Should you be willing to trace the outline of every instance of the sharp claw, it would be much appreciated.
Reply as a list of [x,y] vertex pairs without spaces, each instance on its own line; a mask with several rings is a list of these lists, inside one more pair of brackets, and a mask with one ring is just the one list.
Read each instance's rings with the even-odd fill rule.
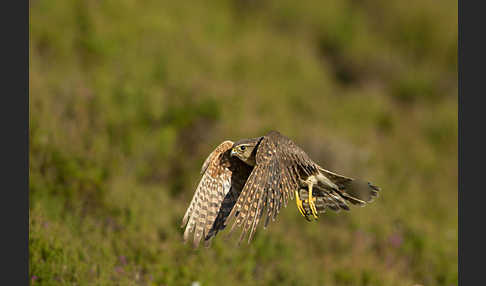
[[310,221],[310,220],[306,211],[303,206],[302,201],[299,196],[298,191],[295,191],[295,195],[297,207],[302,216],[308,221]]
[[300,210],[300,211],[303,216],[307,221],[311,221],[308,216],[307,212],[306,211],[302,206]]
[[311,222],[311,219],[307,216],[303,217],[307,220],[305,221]]
[[317,210],[313,201],[312,202],[311,204],[310,204],[313,217],[316,219],[318,219]]
[[310,222],[311,220],[310,221],[309,216],[307,212],[303,206],[302,204],[301,208],[301,212],[306,220]]

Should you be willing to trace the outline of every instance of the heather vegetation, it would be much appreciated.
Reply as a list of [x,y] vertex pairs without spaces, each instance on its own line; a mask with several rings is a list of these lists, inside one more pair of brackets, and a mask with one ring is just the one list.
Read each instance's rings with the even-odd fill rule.
[[[457,127],[457,1],[426,1],[344,0],[306,1],[273,0],[159,1],[32,0],[30,4],[30,181],[29,248],[31,285],[189,285],[196,281],[203,285],[458,285]],[[301,217],[293,201],[266,230],[259,228],[252,244],[235,245],[237,236],[227,239],[225,230],[217,235],[210,248],[192,249],[191,244],[183,244],[180,223],[200,177],[199,172],[205,157],[222,141],[260,136],[273,129],[289,136],[323,167],[353,177],[367,178],[383,189],[379,198],[365,208],[352,207],[351,212],[327,213],[311,224]]]

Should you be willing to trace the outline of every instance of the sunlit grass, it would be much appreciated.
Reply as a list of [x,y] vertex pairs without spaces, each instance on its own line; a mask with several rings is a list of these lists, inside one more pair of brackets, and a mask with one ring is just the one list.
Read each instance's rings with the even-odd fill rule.
[[[449,0],[438,7],[434,1],[309,1],[222,1],[185,3],[157,1],[89,1],[32,1],[30,35],[30,221],[29,242],[31,283],[37,285],[190,285],[194,280],[204,285],[403,285],[457,285],[457,82],[456,69],[457,5]],[[318,222],[308,223],[297,212],[292,200],[267,230],[259,229],[252,244],[236,247],[236,237],[226,238],[227,230],[217,235],[210,249],[194,249],[182,243],[181,220],[198,181],[200,167],[207,154],[222,141],[259,136],[273,128],[290,137],[325,168],[354,177],[364,177],[383,188],[380,197],[368,207],[323,215]]]

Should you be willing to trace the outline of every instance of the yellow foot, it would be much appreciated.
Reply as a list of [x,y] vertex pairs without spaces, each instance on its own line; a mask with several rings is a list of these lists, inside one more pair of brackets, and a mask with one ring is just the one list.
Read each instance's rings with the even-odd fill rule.
[[303,205],[302,200],[301,200],[297,189],[295,192],[295,196],[297,207],[302,216],[307,220],[310,221],[310,219],[308,217],[307,213],[304,208]]
[[311,213],[315,219],[318,219],[318,213],[315,204],[316,199],[312,197],[312,183],[309,183],[308,186],[308,198],[309,206],[311,210]]

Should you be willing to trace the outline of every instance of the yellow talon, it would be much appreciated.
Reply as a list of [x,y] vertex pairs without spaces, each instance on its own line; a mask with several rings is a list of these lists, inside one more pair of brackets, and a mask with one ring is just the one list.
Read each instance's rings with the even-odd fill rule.
[[300,199],[298,191],[296,189],[295,194],[295,195],[297,207],[299,211],[302,215],[303,216],[308,220],[307,212],[305,210],[303,206],[302,200]]
[[309,183],[308,186],[309,191],[308,192],[308,200],[310,209],[312,214],[315,219],[318,219],[317,210],[314,202],[317,200],[312,196],[312,183]]

